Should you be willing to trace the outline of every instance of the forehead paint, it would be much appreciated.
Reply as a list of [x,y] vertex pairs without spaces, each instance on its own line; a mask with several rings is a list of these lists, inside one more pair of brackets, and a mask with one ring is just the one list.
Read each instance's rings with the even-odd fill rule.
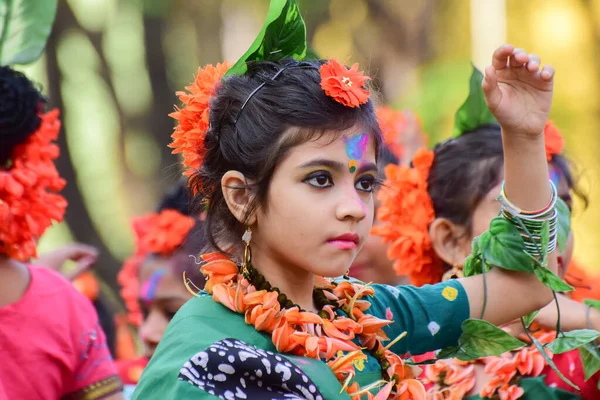
[[560,179],[560,173],[557,169],[557,168],[551,165],[549,169],[549,177],[553,184],[558,188],[559,183]]
[[166,271],[164,268],[162,268],[155,271],[146,282],[142,285],[141,296],[144,301],[149,302],[153,301],[155,297],[158,286],[164,275]]
[[350,160],[348,165],[351,173],[355,173],[357,166],[357,160],[362,159],[367,147],[369,138],[367,133],[363,133],[350,137],[343,137],[346,145],[346,152]]

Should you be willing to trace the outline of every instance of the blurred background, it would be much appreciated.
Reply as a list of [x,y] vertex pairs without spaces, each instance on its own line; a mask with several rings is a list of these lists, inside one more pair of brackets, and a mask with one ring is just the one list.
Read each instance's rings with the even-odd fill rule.
[[[40,243],[42,253],[74,239],[99,247],[101,254],[96,273],[113,287],[123,259],[132,252],[131,218],[153,210],[161,196],[179,179],[178,158],[167,149],[174,122],[168,116],[177,102],[175,92],[193,80],[197,67],[226,60],[234,63],[253,41],[266,15],[269,0],[60,0],[53,32],[43,57],[34,64],[21,69],[40,84],[52,105],[62,110],[64,130],[59,142],[63,150],[57,166],[68,182],[64,193],[70,203],[65,220],[48,231]],[[309,45],[322,57],[336,57],[347,62],[359,61],[380,90],[380,101],[399,109],[412,109],[421,115],[431,144],[450,135],[454,114],[467,95],[471,61],[482,69],[496,46],[507,41],[541,56],[543,63],[553,64],[557,70],[556,93],[551,117],[566,137],[568,156],[577,164],[584,188],[590,196],[591,205],[585,212],[579,204],[575,206],[576,257],[591,270],[600,271],[600,85],[600,0],[298,0],[307,25]]]

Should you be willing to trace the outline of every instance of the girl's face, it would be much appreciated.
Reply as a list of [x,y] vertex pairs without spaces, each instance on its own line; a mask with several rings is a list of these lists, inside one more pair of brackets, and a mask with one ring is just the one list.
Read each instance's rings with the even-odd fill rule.
[[[474,211],[472,218],[472,231],[467,240],[461,240],[460,243],[464,257],[471,253],[471,239],[480,235],[487,230],[492,219],[497,216],[500,210],[500,205],[496,198],[500,195],[501,189],[501,183],[491,190],[479,204]],[[550,176],[557,188],[558,195],[571,209],[572,203],[569,187],[565,178],[549,163]],[[564,252],[558,256],[559,277],[563,278],[573,255],[574,243],[573,235],[571,233]]]
[[346,272],[368,237],[372,225],[374,209],[374,191],[377,173],[375,145],[369,134],[354,130],[345,132],[332,142],[332,136],[326,134],[318,139],[306,142],[291,149],[276,168],[272,177],[267,199],[267,209],[259,208],[255,214],[256,218],[253,226],[252,247],[255,263],[260,268],[261,262],[273,262],[282,267],[301,270],[327,277],[340,276]]
[[185,287],[181,276],[177,276],[173,273],[176,269],[172,267],[174,257],[168,258],[153,256],[145,260],[140,271],[140,287],[139,300],[144,318],[139,330],[140,336],[144,346],[144,356],[151,358],[166,329],[168,324],[175,314],[184,303],[192,297]]

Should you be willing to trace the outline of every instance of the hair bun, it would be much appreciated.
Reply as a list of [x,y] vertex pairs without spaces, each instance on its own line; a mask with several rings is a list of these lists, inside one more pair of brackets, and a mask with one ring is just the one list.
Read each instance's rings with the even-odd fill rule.
[[35,87],[33,83],[23,74],[8,67],[0,67],[0,140],[2,143],[0,150],[0,163],[6,162],[14,146],[23,141],[39,127],[41,123],[41,119],[38,115],[40,111],[40,105],[44,100],[41,94]]

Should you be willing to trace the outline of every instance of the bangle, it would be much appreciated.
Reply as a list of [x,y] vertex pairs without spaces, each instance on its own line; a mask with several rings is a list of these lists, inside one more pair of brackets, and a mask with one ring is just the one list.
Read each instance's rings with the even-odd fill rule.
[[537,219],[541,218],[552,209],[554,208],[557,200],[557,191],[556,187],[552,181],[549,181],[551,189],[552,194],[551,198],[549,202],[545,207],[540,210],[536,211],[525,211],[510,202],[506,195],[505,190],[505,182],[502,183],[501,195],[497,198],[500,202],[503,209],[507,210],[510,214],[526,219]]

